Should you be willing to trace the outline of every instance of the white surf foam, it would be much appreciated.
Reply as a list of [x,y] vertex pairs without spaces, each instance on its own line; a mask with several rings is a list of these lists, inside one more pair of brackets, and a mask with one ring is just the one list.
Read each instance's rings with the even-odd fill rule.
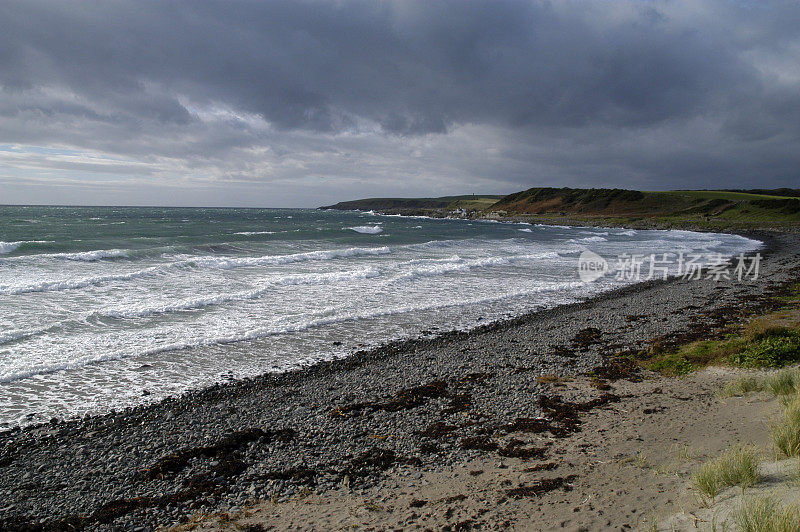
[[399,263],[399,266],[413,265],[418,264],[446,263],[459,262],[464,259],[458,255],[452,255],[448,257],[430,258],[413,259],[409,260]]
[[382,255],[391,253],[391,249],[385,246],[373,248],[349,248],[337,250],[325,250],[284,255],[270,255],[255,257],[195,257],[151,267],[124,274],[115,274],[74,279],[50,280],[22,285],[0,285],[0,295],[17,295],[29,293],[81,289],[109,282],[127,281],[157,274],[165,274],[173,270],[188,267],[199,267],[223,269],[232,269],[267,265],[286,264],[317,260],[330,260],[365,255]]
[[589,237],[575,239],[570,239],[565,242],[571,243],[585,243],[600,242],[604,242],[608,240],[608,239],[602,236],[593,236]]
[[326,311],[310,314],[308,318],[299,320],[294,317],[284,319],[282,324],[276,326],[252,329],[245,333],[213,337],[184,342],[176,342],[149,349],[143,353],[133,354],[126,352],[120,352],[98,356],[94,355],[87,355],[66,363],[48,365],[23,371],[0,374],[0,383],[6,383],[41,375],[76,369],[87,365],[125,359],[141,355],[147,356],[175,350],[221,345],[254,340],[282,334],[292,333],[338,323],[372,319],[413,312],[421,312],[452,307],[470,306],[551,291],[562,291],[583,286],[583,282],[571,281],[544,284],[527,290],[508,292],[491,296],[474,298],[452,302],[448,302],[402,305],[387,308],[353,311],[342,314],[328,316]]
[[25,241],[4,242],[0,241],[0,254],[6,254],[10,253],[14,251],[20,247],[27,244],[46,243],[50,243],[53,241],[35,240],[29,240]]
[[582,287],[587,283],[577,281],[570,281],[542,284],[533,288],[462,300],[455,302],[446,302],[403,305],[381,309],[374,309],[362,311],[353,311],[343,314],[327,316],[328,312],[324,310],[314,314],[305,320],[295,321],[293,317],[291,322],[286,321],[285,326],[258,329],[250,331],[241,335],[232,335],[206,339],[192,343],[184,343],[180,342],[154,349],[147,354],[153,354],[166,351],[212,345],[225,344],[258,339],[264,337],[300,331],[321,326],[350,321],[373,319],[393,315],[414,312],[420,312],[451,307],[470,306],[532,295],[543,292],[560,291]]
[[0,345],[22,339],[30,337],[38,334],[38,331],[33,331],[15,330],[17,331],[12,331],[0,333]]
[[490,257],[464,260],[459,258],[454,261],[452,257],[439,263],[418,266],[402,273],[394,278],[391,282],[396,282],[415,278],[431,276],[445,275],[449,273],[464,272],[470,271],[474,269],[506,265],[519,262],[558,258],[558,253],[552,252],[545,252],[541,253],[499,257]]
[[230,269],[265,265],[282,264],[318,260],[329,260],[368,255],[383,255],[391,253],[391,248],[384,246],[373,248],[351,248],[331,250],[323,250],[284,255],[271,255],[256,257],[204,257],[188,260],[186,264],[194,264],[198,266],[223,269]]
[[[14,257],[6,260],[15,260],[19,261],[28,260],[39,260],[43,259],[52,260],[63,260],[76,261],[93,262],[105,259],[110,259],[125,258],[129,256],[129,250],[115,249],[105,249],[103,250],[93,250],[84,252],[62,253],[43,253],[39,254]],[[28,241],[31,242],[45,242],[43,241]]]
[[118,319],[128,319],[149,317],[155,315],[175,312],[195,310],[206,307],[232,302],[259,299],[278,286],[329,284],[380,276],[378,269],[368,267],[350,271],[313,274],[288,275],[272,280],[257,288],[239,293],[199,298],[188,298],[175,303],[129,308],[99,310],[93,314],[97,316]]
[[128,250],[114,249],[108,250],[97,250],[84,252],[56,254],[50,256],[61,258],[68,260],[92,262],[104,259],[125,258],[129,256]]
[[4,242],[0,241],[0,254],[6,254],[11,252],[15,250],[25,242],[20,241],[14,242]]
[[372,226],[361,226],[349,227],[349,229],[358,233],[367,234],[378,234],[383,232],[383,228],[378,225]]
[[12,285],[0,285],[0,295],[19,295],[28,293],[58,291],[85,288],[109,282],[124,281],[157,274],[162,269],[155,267],[151,267],[145,269],[123,274],[98,276],[67,280],[42,281],[42,282],[16,286]]

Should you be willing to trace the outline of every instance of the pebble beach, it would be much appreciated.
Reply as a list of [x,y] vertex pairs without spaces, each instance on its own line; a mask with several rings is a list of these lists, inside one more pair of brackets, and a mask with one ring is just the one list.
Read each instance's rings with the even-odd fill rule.
[[[151,530],[188,521],[199,514],[239,510],[263,499],[280,503],[302,495],[338,489],[364,490],[397,473],[450,468],[481,457],[503,460],[548,460],[548,439],[579,438],[584,417],[620,400],[613,381],[632,377],[609,361],[625,353],[711,333],[734,314],[760,305],[768,291],[797,278],[800,243],[795,232],[746,236],[765,241],[759,279],[750,282],[675,279],[637,284],[577,303],[482,326],[468,332],[446,332],[394,343],[285,374],[261,376],[192,392],[155,404],[73,421],[51,423],[0,433],[0,528],[7,530]],[[582,396],[561,397],[547,379],[593,374],[597,385]],[[559,476],[552,489],[561,488],[572,479]]]

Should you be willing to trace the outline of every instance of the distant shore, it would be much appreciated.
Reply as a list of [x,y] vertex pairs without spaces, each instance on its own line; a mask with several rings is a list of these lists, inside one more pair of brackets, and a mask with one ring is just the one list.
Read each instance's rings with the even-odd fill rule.
[[[154,526],[180,523],[200,514],[233,509],[234,513],[258,501],[273,500],[280,504],[314,493],[323,494],[345,485],[356,493],[389,478],[421,471],[445,471],[479,459],[499,460],[531,467],[554,460],[555,440],[579,441],[584,414],[596,409],[613,408],[622,398],[616,382],[641,378],[634,368],[619,365],[616,355],[707,331],[709,316],[739,313],[759,305],[767,288],[796,278],[800,261],[800,239],[796,233],[761,233],[768,244],[760,280],[751,283],[675,280],[637,284],[584,301],[463,332],[446,332],[436,337],[397,342],[343,359],[280,375],[270,375],[205,389],[160,403],[78,421],[57,423],[0,433],[0,528],[12,530]],[[575,480],[555,467],[552,471],[535,473],[529,480],[514,479],[507,489],[524,488],[534,479],[553,479],[556,492]],[[592,374],[591,385],[562,394],[558,381]]]
[[800,198],[797,190],[782,189],[772,190],[692,190],[650,191],[598,188],[587,189],[537,187],[503,196],[483,195],[449,196],[434,198],[369,198],[342,202],[319,208],[326,209],[371,211],[384,214],[409,216],[448,217],[471,219],[517,220],[532,223],[587,226],[620,227],[639,229],[677,229],[725,232],[740,230],[778,229],[793,231],[800,227]]
[[448,219],[493,222],[601,228],[608,227],[641,230],[683,230],[699,232],[715,232],[735,234],[756,238],[760,235],[766,237],[777,232],[794,233],[800,229],[800,224],[794,223],[768,225],[764,227],[758,224],[730,224],[717,220],[699,221],[688,219],[652,219],[636,217],[621,217],[579,216],[543,214],[510,214],[496,215],[476,214],[472,217],[455,215],[444,209],[380,209],[367,211],[356,209],[361,212],[373,212],[379,215],[409,217],[423,217],[435,219]]

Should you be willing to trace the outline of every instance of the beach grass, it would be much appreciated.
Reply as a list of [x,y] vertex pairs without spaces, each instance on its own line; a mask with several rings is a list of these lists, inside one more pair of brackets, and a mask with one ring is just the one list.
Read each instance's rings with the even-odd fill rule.
[[755,484],[759,481],[758,469],[759,461],[757,450],[751,447],[737,447],[728,450],[718,457],[704,464],[697,469],[692,476],[692,483],[695,490],[701,497],[701,501],[707,506],[709,501],[713,503],[714,499],[724,488],[732,486],[740,486],[743,490]]
[[771,435],[775,447],[783,454],[790,457],[800,456],[800,394],[798,394],[785,406],[782,418],[776,423],[772,425]]
[[696,470],[692,477],[692,486],[698,495],[703,506],[709,507],[713,503],[715,498],[723,488],[716,466],[712,461],[705,464]]
[[[800,284],[792,284],[782,295],[775,297],[775,302],[779,303],[780,309],[757,316],[740,325],[732,324],[724,338],[695,341],[667,350],[656,344],[640,352],[637,357],[642,365],[651,370],[669,376],[680,376],[712,365],[748,368],[777,368],[800,363]],[[793,392],[793,386],[788,375],[782,375],[764,384],[772,394],[783,395]],[[748,390],[737,390],[735,385],[731,383],[731,387],[722,394],[746,394]],[[753,382],[739,384],[747,388]]]
[[745,368],[780,367],[800,362],[800,330],[784,328],[770,330],[770,334],[753,339],[742,336],[737,336],[721,340],[707,340],[694,342],[680,347],[676,350],[651,356],[645,355],[645,366],[652,370],[669,376],[682,375],[712,365],[728,365]]
[[718,395],[722,398],[745,396],[750,393],[762,391],[763,385],[761,381],[754,376],[743,376],[735,380],[727,383],[726,383],[719,392]]
[[774,497],[765,496],[745,500],[735,514],[735,521],[740,530],[744,532],[800,532],[800,511],[796,505],[785,506]]
[[800,373],[796,370],[783,370],[768,376],[762,382],[761,387],[763,390],[775,396],[788,396],[796,393],[800,384]]

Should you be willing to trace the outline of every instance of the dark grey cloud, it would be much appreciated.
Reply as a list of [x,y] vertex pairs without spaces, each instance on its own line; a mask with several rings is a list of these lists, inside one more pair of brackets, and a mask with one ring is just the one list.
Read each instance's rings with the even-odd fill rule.
[[[110,177],[123,173],[138,187],[240,187],[242,201],[250,201],[257,186],[268,184],[281,193],[276,199],[294,204],[354,195],[510,190],[535,185],[625,186],[641,188],[763,186],[797,186],[800,141],[800,4],[788,1],[685,0],[553,1],[188,1],[184,2],[130,1],[80,2],[7,0],[0,5],[0,143],[15,147],[0,153],[0,178],[19,189],[50,176],[80,182],[81,171]],[[59,155],[38,153],[42,146],[66,150]]]

